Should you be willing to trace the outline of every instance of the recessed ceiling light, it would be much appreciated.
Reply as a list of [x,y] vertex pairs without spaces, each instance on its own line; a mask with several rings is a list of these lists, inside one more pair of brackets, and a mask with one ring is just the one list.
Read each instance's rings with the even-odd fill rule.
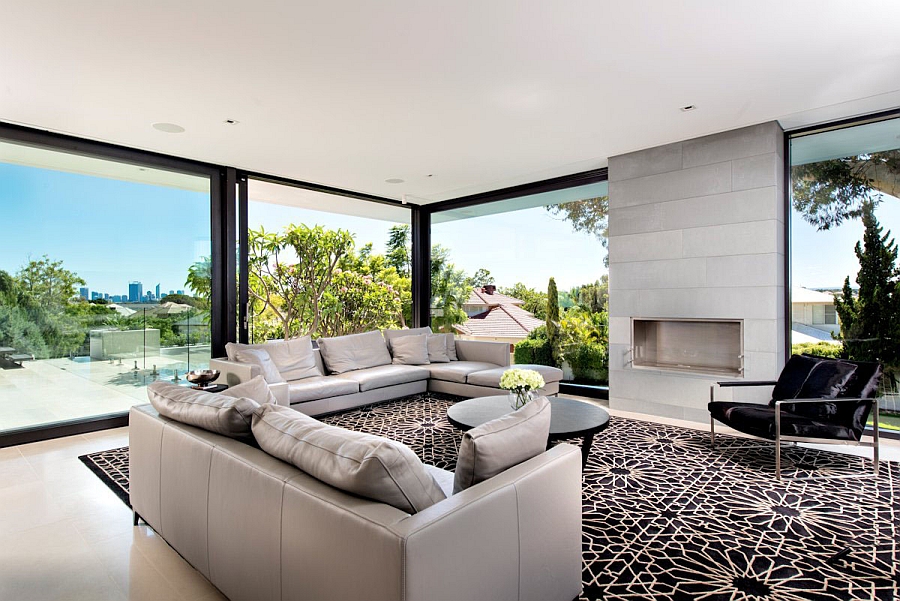
[[405,180],[398,178],[390,178],[385,180],[386,183],[395,184],[405,183],[404,182]]
[[153,128],[159,131],[167,133],[181,133],[185,131],[183,127],[173,123],[159,122],[152,125]]
[[681,112],[686,112],[691,111],[696,109],[696,105],[688,105],[680,107]]
[[226,124],[238,124],[241,122],[233,119],[227,119],[223,121]]
[[426,177],[430,178],[434,176],[433,174],[428,174]]

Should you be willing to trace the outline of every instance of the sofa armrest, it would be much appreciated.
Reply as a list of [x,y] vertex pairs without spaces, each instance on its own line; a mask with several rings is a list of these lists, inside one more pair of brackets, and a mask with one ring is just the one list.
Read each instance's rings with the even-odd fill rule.
[[[223,358],[210,359],[210,369],[220,370],[220,375],[216,382],[230,386],[234,386],[248,381],[257,376],[262,375],[259,366],[251,364],[236,362]],[[273,384],[268,384],[269,389],[275,397],[278,405],[285,406],[290,406],[289,391],[289,384],[285,382]]]
[[546,452],[390,526],[405,542],[404,590],[408,601],[441,601],[497,598],[497,591],[528,591],[520,599],[574,599],[581,592],[582,480],[580,451],[572,445],[560,444]]
[[492,363],[501,366],[510,366],[510,359],[509,344],[501,342],[482,341],[472,340],[462,340],[458,339],[455,341],[458,359],[464,361],[472,361]]

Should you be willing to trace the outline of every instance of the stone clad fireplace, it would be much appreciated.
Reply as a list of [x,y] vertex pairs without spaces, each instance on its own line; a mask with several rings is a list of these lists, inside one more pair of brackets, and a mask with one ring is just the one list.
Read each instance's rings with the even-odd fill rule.
[[[778,123],[770,122],[612,157],[609,161],[609,232],[610,408],[708,423],[707,405],[712,383],[726,379],[774,380],[784,362],[785,336],[785,254],[784,135]],[[716,398],[761,401],[769,389],[720,388]]]

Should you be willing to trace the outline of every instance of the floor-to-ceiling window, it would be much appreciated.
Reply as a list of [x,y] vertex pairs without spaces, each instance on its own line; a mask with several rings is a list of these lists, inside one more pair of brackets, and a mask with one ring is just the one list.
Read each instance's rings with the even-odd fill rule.
[[900,431],[900,264],[897,257],[896,238],[900,233],[900,120],[896,118],[792,137],[790,147],[791,177],[791,340],[793,352],[867,360],[879,360],[887,366],[882,392],[881,428]]
[[210,356],[210,179],[205,177],[0,140],[0,433],[61,424],[101,416],[123,414],[133,404],[146,402],[146,384],[159,379],[183,382],[185,371],[206,366]]
[[248,339],[254,342],[311,334],[314,338],[344,335],[377,329],[406,327],[411,321],[411,251],[410,212],[407,207],[362,200],[300,188],[250,179],[248,183],[248,260],[247,264],[248,306]]
[[432,258],[431,263],[432,327],[453,332],[463,338],[509,342],[513,362],[546,364],[562,366],[566,382],[589,386],[606,385],[608,372],[608,278],[606,238],[607,182],[602,182],[437,212],[432,215]]

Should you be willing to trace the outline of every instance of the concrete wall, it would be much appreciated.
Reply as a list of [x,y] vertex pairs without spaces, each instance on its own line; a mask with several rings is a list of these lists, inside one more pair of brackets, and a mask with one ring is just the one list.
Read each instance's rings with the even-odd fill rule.
[[[632,318],[735,318],[744,320],[745,379],[775,379],[783,364],[785,320],[784,309],[784,227],[783,132],[777,123],[772,122],[613,157],[609,161],[610,407],[696,421],[708,421],[709,385],[722,377],[633,367],[628,364]],[[769,391],[723,390],[716,398],[740,400],[760,399]]]

